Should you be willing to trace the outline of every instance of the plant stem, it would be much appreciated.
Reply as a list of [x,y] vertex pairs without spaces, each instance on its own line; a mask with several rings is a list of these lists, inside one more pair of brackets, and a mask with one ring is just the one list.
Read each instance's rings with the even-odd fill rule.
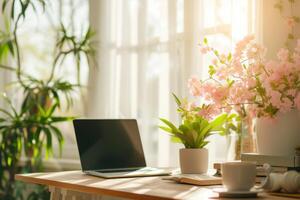
[[59,52],[55,58],[53,62],[53,63],[50,76],[47,82],[48,83],[50,83],[52,80],[54,76],[55,71],[57,63],[59,59],[62,54],[62,52]]
[[52,67],[51,73],[49,78],[47,82],[49,84],[52,80],[53,79],[56,67],[61,56],[65,56],[74,51],[75,50],[71,49],[67,51],[60,51],[56,56],[53,62]]
[[18,70],[17,69],[13,67],[7,65],[1,64],[0,63],[0,68],[7,70],[14,71]]
[[21,61],[20,50],[18,42],[17,34],[18,24],[20,19],[22,15],[21,12],[18,16],[17,21],[16,19],[14,30],[13,32],[15,45],[16,46],[17,62],[17,77],[21,85],[25,88],[27,87],[22,80],[21,75]]

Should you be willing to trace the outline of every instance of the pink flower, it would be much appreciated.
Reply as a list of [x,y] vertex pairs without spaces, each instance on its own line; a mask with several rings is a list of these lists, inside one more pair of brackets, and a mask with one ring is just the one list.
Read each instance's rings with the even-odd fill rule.
[[289,112],[292,108],[293,103],[290,99],[286,98],[284,98],[283,97],[282,102],[280,106],[280,112],[284,113]]
[[256,79],[252,77],[250,77],[246,79],[245,82],[248,88],[254,88],[256,85]]
[[278,59],[283,62],[288,61],[289,57],[289,50],[287,49],[282,48],[278,51],[277,55]]
[[210,50],[211,52],[211,48],[207,46],[201,46],[200,48],[200,52],[203,54],[207,54]]
[[250,64],[247,70],[248,75],[253,76],[257,75],[262,73],[262,69],[260,63],[252,63],[254,64]]
[[222,63],[223,62],[224,63],[226,61],[227,57],[225,54],[221,54],[219,57]]
[[198,116],[199,115],[209,120],[212,119],[221,113],[221,109],[220,109],[214,105],[207,105],[209,106],[205,106],[199,110],[201,111],[198,112]]
[[188,81],[188,87],[191,94],[196,97],[196,96],[200,96],[201,94],[201,84],[199,79],[195,76],[191,77]]
[[[245,108],[247,113],[251,116],[256,116],[260,117],[264,116],[274,118],[278,112],[287,112],[296,107],[300,110],[300,91],[299,87],[300,79],[300,40],[298,40],[294,52],[282,47],[277,54],[277,60],[266,60],[265,53],[267,49],[256,43],[252,34],[244,38],[236,44],[235,51],[232,55],[231,59],[227,60],[226,54],[219,53],[219,59],[225,63],[213,58],[212,63],[216,71],[212,79],[201,82],[195,77],[190,79],[188,84],[191,93],[195,96],[199,97],[201,103],[209,104],[211,106],[202,108],[198,113],[209,118],[220,112],[242,112],[241,107]],[[214,50],[211,47],[205,46],[200,48],[203,53]],[[288,23],[293,27],[294,19],[290,18]],[[270,110],[267,106],[272,105]]]
[[296,64],[298,70],[300,67],[300,46],[299,48],[299,53],[293,53],[292,58],[293,59],[295,64]]
[[211,95],[212,91],[214,91],[216,86],[215,85],[214,83],[210,82],[205,82],[202,86],[202,95],[201,95],[204,99],[209,101],[210,99],[211,101]]
[[254,36],[253,35],[249,35],[245,37],[236,44],[235,49],[234,57],[241,57],[241,55],[244,50],[247,46],[254,38]]
[[295,49],[295,52],[299,54],[300,54],[300,39],[298,39],[297,42]]
[[290,29],[294,27],[296,23],[294,18],[292,17],[287,17],[286,22],[288,26]]
[[273,82],[280,82],[278,81],[282,78],[282,74],[278,71],[273,72],[275,73],[270,74],[269,78],[268,76],[268,81]]
[[215,74],[219,79],[220,80],[227,80],[225,79],[229,76],[229,72],[228,69],[226,65],[223,65],[219,66],[216,70],[216,74]]
[[286,94],[292,97],[295,97],[297,92],[297,90],[295,89],[290,89],[286,91]]
[[216,104],[222,104],[222,101],[227,98],[228,93],[228,89],[229,88],[225,87],[218,86],[216,87],[211,91],[210,92],[211,97],[212,101]]
[[212,58],[212,63],[213,65],[217,65],[218,63],[218,61],[215,57],[213,60]]
[[242,64],[239,62],[241,61],[239,61],[234,58],[229,69],[227,69],[228,73],[230,73],[232,75],[242,76],[243,74],[243,69],[244,71]]
[[271,94],[269,94],[270,96],[270,101],[272,104],[274,106],[278,108],[280,108],[282,102],[281,101],[281,95],[282,97],[281,93],[277,92],[279,91],[272,90],[268,92]]
[[195,109],[196,107],[196,103],[194,102],[185,102],[187,103],[183,103],[182,107],[184,107],[182,108],[188,111],[191,111]]

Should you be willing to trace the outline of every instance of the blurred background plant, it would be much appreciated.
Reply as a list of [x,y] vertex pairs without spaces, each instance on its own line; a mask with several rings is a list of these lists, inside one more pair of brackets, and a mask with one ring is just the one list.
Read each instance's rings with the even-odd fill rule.
[[[82,64],[81,60],[85,59],[89,62],[94,54],[92,42],[93,33],[89,27],[78,36],[68,29],[62,21],[56,32],[56,43],[53,47],[51,66],[42,66],[50,71],[48,77],[38,78],[31,73],[26,72],[23,67],[22,52],[19,42],[19,26],[26,19],[29,8],[36,11],[37,7],[41,7],[45,12],[50,1],[42,0],[3,0],[1,3],[1,13],[4,26],[0,31],[0,69],[10,71],[15,77],[16,81],[10,83],[16,91],[21,91],[20,97],[18,97],[18,103],[14,102],[9,95],[4,94],[3,96],[6,106],[0,109],[0,199],[45,199],[49,198],[49,194],[45,188],[37,186],[25,195],[24,190],[26,186],[15,181],[14,176],[17,173],[41,171],[43,168],[43,158],[48,158],[53,156],[54,144],[54,138],[58,141],[59,148],[61,154],[64,137],[60,129],[57,124],[71,120],[74,116],[62,116],[57,112],[64,107],[68,110],[73,104],[73,95],[82,86],[80,74]],[[66,80],[64,76],[59,69],[65,67],[74,67],[72,70],[76,71],[77,75],[76,81]],[[64,61],[68,57],[74,60],[75,66],[66,66]],[[20,164],[21,158],[25,159],[24,165]],[[67,104],[62,104],[63,100]]]

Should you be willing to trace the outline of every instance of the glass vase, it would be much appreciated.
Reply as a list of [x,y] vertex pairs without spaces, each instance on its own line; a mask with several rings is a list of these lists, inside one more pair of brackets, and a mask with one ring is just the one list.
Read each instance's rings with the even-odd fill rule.
[[245,153],[256,153],[257,151],[257,146],[256,127],[256,122],[257,122],[256,118],[246,117],[243,120],[242,118],[241,127],[242,125],[241,132],[241,150],[240,154]]

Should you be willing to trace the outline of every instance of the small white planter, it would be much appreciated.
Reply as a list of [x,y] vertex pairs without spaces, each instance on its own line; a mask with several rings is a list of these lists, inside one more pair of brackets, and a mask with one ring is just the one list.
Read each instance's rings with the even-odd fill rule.
[[208,150],[204,148],[200,149],[187,149],[183,148],[185,149],[180,149],[180,163],[181,173],[186,174],[199,174],[206,173],[208,168]]
[[295,155],[295,149],[300,146],[300,111],[294,110],[287,113],[283,113],[279,114],[277,118],[273,121],[261,119],[257,119],[257,149],[259,154],[270,155]]

